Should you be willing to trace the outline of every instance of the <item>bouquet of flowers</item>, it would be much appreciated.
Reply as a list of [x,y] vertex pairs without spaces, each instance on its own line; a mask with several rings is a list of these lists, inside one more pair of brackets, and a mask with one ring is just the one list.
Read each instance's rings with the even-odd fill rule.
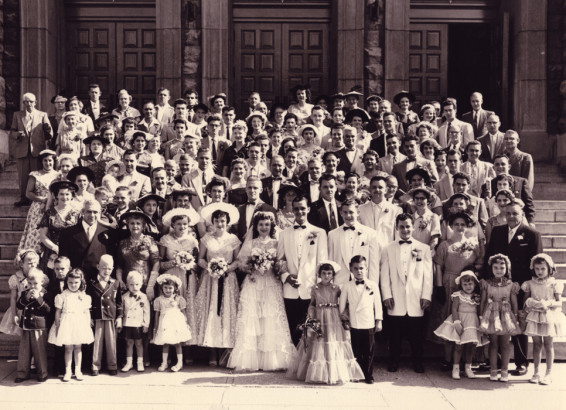
[[307,340],[308,338],[307,336],[309,328],[313,333],[314,332],[317,338],[321,338],[323,335],[321,326],[321,322],[318,319],[307,317],[304,323],[298,326],[298,330],[302,332],[303,337],[302,338],[306,349],[307,347]]
[[253,274],[254,273],[257,272],[262,275],[273,267],[276,257],[276,253],[275,249],[264,250],[257,248],[253,248],[250,255],[248,259],[248,265]]
[[212,277],[213,278],[219,279],[219,278],[223,277],[227,270],[228,266],[228,265],[224,258],[220,257],[216,257],[218,258],[213,258],[209,261],[208,265],[208,269],[209,273]]
[[460,254],[463,258],[469,258],[477,247],[478,246],[478,242],[476,238],[468,238],[470,239],[465,239],[460,242],[453,245],[454,246],[454,250]]
[[194,256],[190,252],[184,251],[179,251],[175,257],[175,261],[176,265],[187,272],[193,269],[196,265]]

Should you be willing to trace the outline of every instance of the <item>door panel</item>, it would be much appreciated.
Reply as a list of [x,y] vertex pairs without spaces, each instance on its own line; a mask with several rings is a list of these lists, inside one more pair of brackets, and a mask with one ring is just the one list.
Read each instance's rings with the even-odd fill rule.
[[446,96],[447,92],[447,68],[448,28],[446,24],[429,24],[425,25],[411,24],[410,28],[409,43],[409,91],[415,95],[416,99],[413,109],[416,110],[425,102],[433,100],[440,100],[442,96]]

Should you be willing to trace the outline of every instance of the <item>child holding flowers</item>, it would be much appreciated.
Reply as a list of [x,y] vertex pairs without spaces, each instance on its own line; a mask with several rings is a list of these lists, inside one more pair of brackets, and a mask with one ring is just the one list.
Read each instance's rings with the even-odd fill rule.
[[209,360],[209,365],[218,367],[218,348],[233,348],[235,340],[236,320],[239,295],[239,289],[236,276],[234,271],[238,264],[234,263],[240,247],[240,242],[236,236],[227,232],[228,225],[238,222],[239,216],[237,208],[232,205],[224,203],[217,203],[203,208],[201,215],[202,219],[215,226],[213,232],[205,234],[200,243],[198,264],[203,270],[201,282],[195,301],[196,315],[196,332],[198,345],[211,348]]

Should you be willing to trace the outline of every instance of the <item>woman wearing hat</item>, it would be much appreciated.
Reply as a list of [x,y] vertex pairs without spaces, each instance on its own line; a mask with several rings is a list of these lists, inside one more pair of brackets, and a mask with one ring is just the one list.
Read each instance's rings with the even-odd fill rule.
[[298,129],[298,133],[300,140],[302,144],[298,150],[298,160],[302,165],[306,166],[308,159],[312,157],[316,158],[321,159],[324,151],[320,146],[320,144],[315,144],[318,137],[319,139],[318,130],[314,125],[310,124],[304,124]]
[[150,177],[150,172],[152,165],[152,158],[145,150],[147,146],[148,139],[154,139],[153,135],[140,130],[136,130],[133,134],[131,142],[132,149],[136,155],[137,161],[137,165],[136,170],[146,176]]
[[90,168],[94,173],[94,186],[96,187],[100,186],[106,173],[106,163],[114,159],[105,152],[105,148],[108,144],[108,140],[100,135],[96,134],[87,138],[83,142],[89,153],[86,155],[79,158],[77,165]]
[[94,172],[90,168],[78,166],[74,168],[69,171],[68,176],[69,181],[73,182],[78,188],[74,196],[73,201],[73,205],[78,211],[82,210],[84,201],[88,199],[95,200],[94,195],[90,192],[88,190],[94,180]]
[[267,122],[267,117],[262,112],[258,111],[253,111],[246,119],[247,126],[248,130],[247,134],[253,141],[258,136],[265,133],[265,126]]
[[437,119],[436,115],[436,111],[435,107],[431,104],[426,104],[421,107],[420,113],[420,117],[421,121],[410,125],[407,129],[407,135],[412,135],[419,136],[418,128],[423,124],[430,124],[431,128],[431,137],[434,137],[438,131]]
[[407,91],[402,91],[396,95],[395,94],[394,100],[395,104],[399,107],[399,111],[395,113],[397,117],[397,121],[402,124],[406,136],[409,128],[408,127],[412,124],[418,123],[419,119],[418,115],[414,112],[410,110],[411,106],[415,100],[415,96]]
[[113,111],[112,109],[112,114],[116,115],[120,120],[127,118],[133,118],[138,122],[142,117],[140,112],[135,108],[130,106],[132,101],[132,97],[127,90],[123,89],[118,92],[118,105]]
[[77,186],[73,183],[68,181],[58,181],[51,184],[49,189],[55,200],[55,205],[42,214],[42,218],[38,224],[39,236],[42,247],[42,254],[40,264],[44,269],[46,267],[51,255],[59,253],[59,235],[63,229],[76,225],[79,221],[80,215],[80,211],[73,207],[72,202],[74,194],[77,190]]
[[71,155],[77,159],[81,156],[85,154],[85,148],[82,141],[87,137],[86,133],[81,129],[77,127],[78,123],[78,115],[80,114],[75,111],[67,111],[63,116],[62,127],[59,128],[57,139],[55,143],[57,155],[63,154],[67,154]]
[[148,194],[139,198],[136,203],[137,208],[149,217],[151,223],[146,224],[145,234],[151,235],[154,239],[159,240],[160,234],[163,230],[163,226],[161,216],[160,206],[164,203],[166,199],[156,194]]
[[364,124],[366,124],[371,120],[368,114],[364,109],[356,108],[349,111],[348,112],[345,119],[345,123],[350,125],[356,129],[357,138],[356,139],[356,147],[364,152],[368,149],[371,141],[371,135],[364,130]]
[[[76,126],[85,136],[89,136],[94,134],[95,130],[93,122],[91,118],[88,115],[80,113],[83,107],[83,104],[78,97],[74,96],[66,100],[66,108],[67,112],[72,112],[76,113]],[[65,122],[62,121],[59,124],[58,133],[59,135],[65,126]]]
[[[450,239],[441,242],[433,259],[435,267],[433,300],[431,306],[431,315],[429,325],[429,334],[432,340],[438,342],[440,339],[433,335],[433,331],[441,324],[451,311],[451,294],[458,290],[455,280],[462,271],[472,268],[481,272],[483,257],[481,248],[477,238],[468,238],[468,231],[476,225],[470,216],[462,212],[449,215],[448,223],[453,233]],[[452,344],[445,344],[445,363],[442,365],[451,368]]]
[[222,93],[213,96],[209,99],[210,111],[211,115],[222,115],[222,108],[227,105],[227,98],[226,94]]
[[474,207],[470,196],[464,193],[456,193],[449,198],[445,203],[448,208],[447,215],[445,215],[444,219],[441,223],[441,241],[452,239],[453,231],[450,225],[447,221],[451,214],[460,213],[466,213],[474,222],[473,228],[466,231],[466,236],[470,238],[474,237],[479,240],[483,255],[485,244],[485,235],[473,212]]
[[25,227],[18,248],[19,250],[28,249],[33,249],[39,254],[41,249],[40,242],[39,233],[37,225],[46,210],[46,205],[49,199],[49,186],[54,181],[58,174],[54,169],[55,162],[57,157],[55,152],[50,150],[42,150],[39,155],[38,158],[42,165],[42,169],[30,172],[28,179],[25,195],[32,203],[28,213]]
[[[432,187],[431,186],[431,178],[429,173],[425,168],[417,167],[407,171],[406,178],[410,189],[423,188],[429,192],[430,196],[427,202],[428,208],[434,213],[440,216],[442,215],[442,203]],[[401,196],[400,200],[404,206],[408,208],[410,212],[415,212],[416,206],[411,195],[408,193]]]
[[310,104],[311,93],[310,89],[310,85],[297,85],[291,89],[291,92],[296,101],[296,103],[289,105],[287,112],[291,113],[296,115],[298,119],[298,125],[304,124],[311,114],[313,106],[313,104]]

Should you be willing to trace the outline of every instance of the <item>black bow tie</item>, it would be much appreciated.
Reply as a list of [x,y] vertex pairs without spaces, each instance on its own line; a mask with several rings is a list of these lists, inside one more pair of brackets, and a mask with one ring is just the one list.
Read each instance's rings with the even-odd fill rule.
[[416,158],[410,159],[412,158],[407,157],[406,162],[408,163],[412,162],[416,162]]
[[365,283],[365,281],[363,280],[357,280],[355,281],[356,285],[364,285]]
[[294,228],[295,230],[300,229],[306,229],[306,225],[294,225]]
[[253,206],[255,207],[256,205],[256,203],[248,202],[247,201],[246,205]]
[[350,230],[355,231],[355,227],[353,226],[347,227],[349,226],[344,226],[343,229],[345,231]]
[[272,180],[275,181],[282,181],[282,178],[280,177],[273,177]]
[[404,241],[406,240],[399,240],[399,243],[400,245],[405,244],[412,244],[412,241],[410,240]]
[[345,148],[345,151],[348,152],[354,152],[355,150],[355,148]]

